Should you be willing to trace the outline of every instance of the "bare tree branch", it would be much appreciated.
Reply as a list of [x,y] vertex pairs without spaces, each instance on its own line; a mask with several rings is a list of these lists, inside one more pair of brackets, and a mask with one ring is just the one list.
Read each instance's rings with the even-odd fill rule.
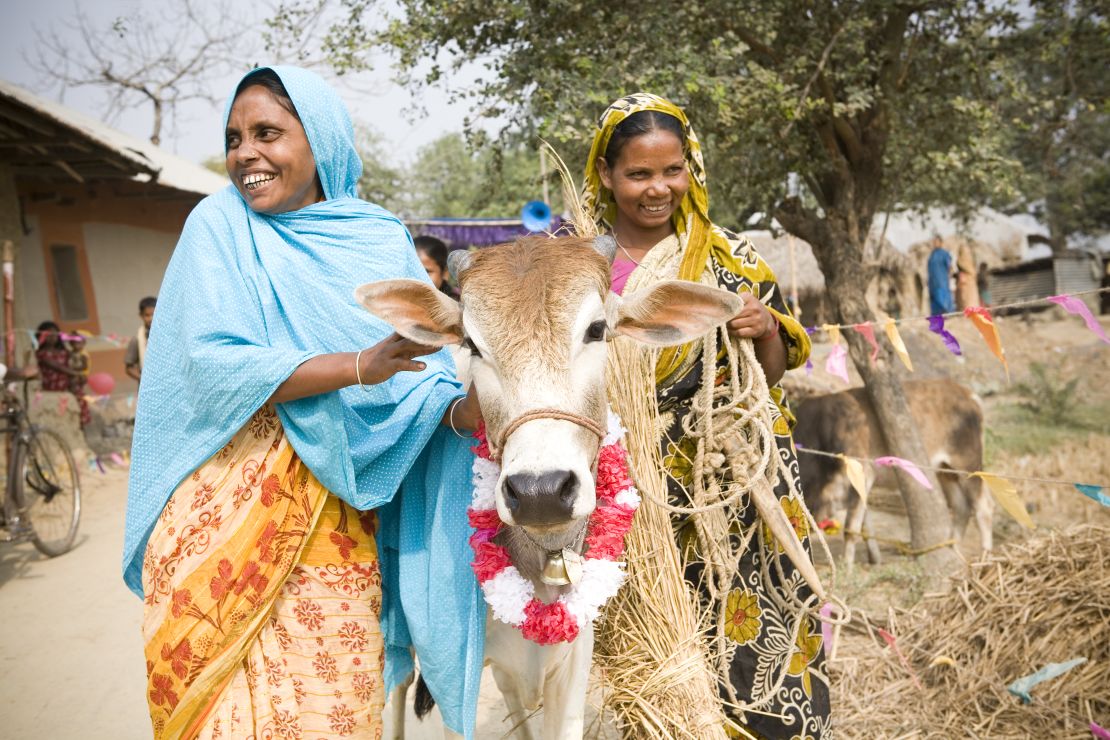
[[159,144],[167,121],[172,121],[179,105],[196,99],[216,103],[224,91],[216,86],[237,69],[249,69],[249,61],[260,49],[255,35],[241,30],[258,24],[237,16],[227,0],[199,9],[196,0],[184,0],[165,7],[155,16],[141,10],[126,18],[120,17],[107,24],[97,24],[75,5],[71,21],[59,23],[47,30],[35,29],[35,47],[27,61],[48,87],[58,88],[63,95],[68,88],[93,87],[105,90],[104,112],[111,121],[125,110],[150,106],[152,117],[151,142]]

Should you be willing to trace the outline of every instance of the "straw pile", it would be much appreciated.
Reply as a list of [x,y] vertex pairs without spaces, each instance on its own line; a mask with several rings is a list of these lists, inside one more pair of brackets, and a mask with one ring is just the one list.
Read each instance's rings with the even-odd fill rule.
[[[865,657],[834,661],[834,707],[839,733],[846,737],[979,738],[1091,738],[1088,721],[1110,725],[1110,537],[1110,527],[1087,525],[1009,546],[974,563],[948,594],[927,597],[921,606],[892,620],[888,628],[896,636],[895,651],[876,635]],[[1033,704],[1025,705],[1007,691],[1006,685],[1047,665],[1082,656],[1087,662],[1032,689]]]
[[[621,385],[624,392],[611,394],[611,402],[628,430],[625,443],[630,452],[631,471],[644,498],[626,542],[627,583],[609,603],[596,634],[594,657],[605,678],[606,691],[605,704],[613,710],[625,737],[664,739],[678,738],[725,739],[725,720],[716,688],[715,671],[709,667],[701,641],[693,592],[683,579],[668,512],[653,502],[666,499],[666,484],[655,430],[654,387],[645,384],[652,378],[650,356],[622,338],[612,342],[608,369],[610,386]],[[630,388],[641,378],[646,387]]]

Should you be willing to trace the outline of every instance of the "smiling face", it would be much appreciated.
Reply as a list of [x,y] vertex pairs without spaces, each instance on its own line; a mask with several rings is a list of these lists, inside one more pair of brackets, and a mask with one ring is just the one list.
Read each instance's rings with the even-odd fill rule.
[[226,130],[226,168],[233,183],[252,210],[271,215],[300,209],[322,199],[322,190],[317,176],[315,161],[302,124],[273,93],[261,86],[253,85],[243,90],[233,103]]
[[625,236],[635,233],[670,232],[671,219],[690,187],[690,183],[681,140],[669,130],[656,129],[627,140],[612,166],[602,157],[597,160],[599,175],[604,186],[612,192],[618,210],[614,226],[618,235]]

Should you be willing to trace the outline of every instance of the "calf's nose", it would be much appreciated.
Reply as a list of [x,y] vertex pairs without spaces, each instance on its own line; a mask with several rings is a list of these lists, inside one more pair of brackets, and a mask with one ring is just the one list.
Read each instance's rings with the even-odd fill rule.
[[547,526],[566,523],[571,517],[579,486],[576,474],[571,471],[559,470],[540,473],[518,473],[507,476],[504,483],[505,503],[517,525]]

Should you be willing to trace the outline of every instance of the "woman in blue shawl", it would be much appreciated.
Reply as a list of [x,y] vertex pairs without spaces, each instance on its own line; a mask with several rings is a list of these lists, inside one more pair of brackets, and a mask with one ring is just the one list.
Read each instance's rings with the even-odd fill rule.
[[349,116],[335,92],[315,74],[297,68],[273,67],[253,71],[240,82],[225,113],[225,148],[231,186],[203,200],[189,217],[164,279],[139,396],[122,571],[129,587],[144,599],[148,697],[155,737],[378,736],[386,692],[411,670],[410,645],[415,646],[425,679],[451,728],[471,736],[481,663],[484,611],[468,562],[469,444],[443,424],[471,428],[478,422],[477,404],[459,386],[448,354],[404,340],[356,304],[354,286],[387,278],[427,279],[406,230],[392,214],[355,196],[361,169]]

